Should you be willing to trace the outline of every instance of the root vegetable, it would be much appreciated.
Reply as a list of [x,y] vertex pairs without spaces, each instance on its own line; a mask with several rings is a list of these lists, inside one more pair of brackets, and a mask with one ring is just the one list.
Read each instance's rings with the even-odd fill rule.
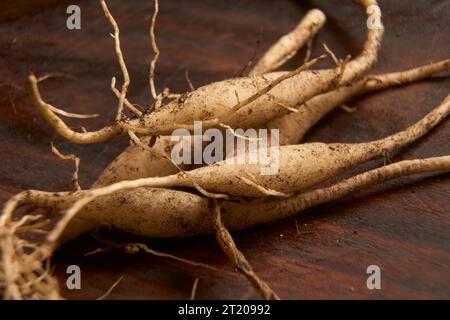
[[[114,160],[102,173],[90,188],[96,188],[106,186],[123,180],[136,179],[147,177],[152,177],[165,176],[177,173],[181,165],[177,167],[168,159],[161,155],[169,153],[173,145],[169,138],[160,138],[155,143],[151,149],[152,153],[138,145],[133,144],[128,147],[118,156]],[[83,215],[76,215],[70,223],[68,230],[77,230],[72,234],[67,233],[62,241],[66,242],[94,229],[101,223],[98,219],[91,219],[87,216]],[[114,195],[110,200],[114,208],[114,200],[118,199],[121,203],[127,199],[118,195]],[[152,137],[142,137],[141,142],[147,146],[150,142]],[[64,207],[64,200],[62,204]]]
[[[299,107],[293,108],[294,112],[269,122],[265,127],[279,129],[280,133],[279,142],[282,145],[298,143],[307,131],[329,112],[348,100],[372,92],[406,84],[420,80],[450,69],[450,59],[403,71],[376,75],[370,75],[361,80],[323,94],[318,95],[304,103]],[[310,11],[294,30],[280,38],[275,44],[270,47],[255,65],[251,72],[252,76],[261,75],[273,71],[292,57],[305,43],[309,39],[318,32],[325,22],[325,15],[319,10],[315,9]]]
[[[122,190],[117,192],[114,197],[109,196],[103,196],[88,204],[80,214],[110,225],[115,228],[138,235],[150,237],[182,237],[212,233],[214,228],[207,210],[211,209],[210,200],[188,192],[166,189],[142,187],[131,190]],[[406,160],[388,165],[362,173],[331,186],[301,193],[286,198],[244,203],[224,200],[220,201],[225,225],[232,230],[243,230],[262,223],[266,223],[290,216],[315,205],[347,196],[363,189],[388,180],[403,176],[429,172],[450,171],[450,156],[444,156],[417,160]],[[51,207],[64,210],[72,206],[75,201],[84,197],[86,191],[74,193],[58,193],[58,197],[53,193],[32,190],[20,194],[10,200],[3,213],[11,213],[18,204],[30,204],[42,207]],[[0,225],[6,224],[7,219],[4,215]],[[71,232],[67,229],[63,235]],[[109,209],[114,206],[114,210]]]
[[[303,105],[295,112],[269,122],[265,127],[269,129],[280,129],[279,144],[284,145],[294,144],[303,139],[304,134],[329,112],[349,100],[369,93],[390,88],[396,86],[400,86],[427,78],[450,69],[450,61],[449,59],[398,72],[366,76],[365,78],[351,85],[339,88],[330,92],[313,98]],[[161,153],[170,154],[174,144],[169,137],[164,136],[157,139],[152,147],[154,153],[147,152],[137,145],[131,145],[109,165],[97,180],[93,187],[106,185],[123,180],[129,180],[148,177],[164,176],[177,173],[178,169],[168,160],[161,157]],[[149,145],[151,137],[141,137],[142,143]]]
[[328,113],[348,100],[376,91],[382,90],[396,86],[400,86],[427,78],[438,73],[450,70],[450,59],[425,65],[415,68],[403,71],[376,75],[370,75],[359,81],[324,94],[316,96],[308,101],[298,108],[298,112],[288,114],[267,124],[265,128],[277,128],[280,130],[279,139],[281,145],[298,143],[302,139],[306,132]]
[[[331,186],[298,194],[288,198],[244,205],[240,203],[225,201],[220,203],[225,221],[223,225],[220,220],[220,212],[216,211],[215,224],[210,217],[211,203],[205,198],[184,192],[172,190],[143,188],[119,191],[128,199],[130,195],[132,201],[123,203],[117,207],[117,211],[107,212],[112,204],[107,197],[96,199],[101,201],[94,206],[95,213],[107,213],[99,217],[103,223],[108,223],[116,228],[139,235],[157,237],[179,237],[211,233],[216,225],[217,235],[229,257],[234,261],[238,268],[266,298],[278,298],[268,285],[258,278],[242,254],[236,247],[225,226],[233,230],[239,230],[290,216],[315,205],[347,196],[363,189],[401,176],[440,171],[450,171],[450,156],[418,160],[406,160],[366,172],[355,176]],[[16,196],[7,203],[0,221],[0,243],[2,250],[0,281],[5,289],[4,297],[18,299],[25,297],[60,299],[55,280],[41,266],[43,260],[48,258],[57,244],[50,239],[34,253],[26,255],[16,247],[19,241],[14,236],[15,229],[20,227],[20,222],[13,225],[13,229],[7,232],[12,213],[17,205],[28,203],[46,206],[54,204],[60,205],[65,196],[73,198],[73,194],[61,195],[57,198],[54,194],[30,191]],[[183,201],[161,215],[161,208],[154,205],[154,200],[158,203],[158,193],[166,193],[166,199]],[[19,285],[23,285],[17,277],[20,272],[21,276],[28,275],[35,278],[26,278],[26,283],[32,284],[32,292],[23,292]],[[50,234],[61,240],[61,234],[64,230],[64,226],[57,229],[57,233]],[[8,266],[14,265],[19,269],[15,271]],[[165,210],[170,202],[163,201]]]
[[[80,221],[98,220],[109,224],[113,216],[120,212],[119,208],[125,208],[129,213],[134,208],[139,211],[141,206],[149,210],[147,206],[142,206],[141,202],[151,201],[151,207],[158,212],[171,212],[172,218],[176,214],[176,219],[167,220],[164,215],[159,215],[160,221],[149,224],[145,215],[141,215],[142,223],[153,230],[176,229],[186,224],[184,212],[196,207],[202,198],[192,194],[173,190],[151,189],[147,187],[168,187],[178,185],[194,187],[193,181],[210,192],[223,192],[234,195],[267,197],[267,193],[258,188],[251,189],[248,183],[238,177],[251,173],[255,185],[267,190],[275,189],[276,191],[285,193],[296,192],[332,177],[350,167],[383,155],[387,152],[403,147],[422,136],[446,117],[450,111],[450,94],[442,103],[420,121],[403,131],[383,139],[367,143],[351,144],[328,144],[314,143],[295,146],[285,146],[280,148],[280,171],[274,176],[260,175],[258,165],[226,165],[221,163],[198,169],[185,173],[159,178],[147,178],[129,181],[123,181],[104,187],[72,193],[55,194],[32,191],[19,194],[9,202],[5,208],[2,218],[7,222],[18,203],[32,201],[33,205],[63,209],[69,208],[59,231],[49,241],[54,243],[70,221],[86,205],[84,213],[77,216]],[[129,215],[120,214],[122,229],[128,230],[126,226]],[[203,223],[201,211],[196,213],[199,229]],[[113,207],[115,212],[104,210],[109,206]],[[137,223],[134,220],[128,228]],[[176,209],[184,205],[184,210]],[[106,197],[114,193],[115,197]],[[130,189],[134,192],[125,192]]]
[[[96,199],[103,201],[96,204],[94,214],[105,213],[99,217],[103,223],[107,223],[119,229],[139,235],[157,237],[178,237],[212,233],[215,226],[210,216],[211,203],[205,198],[184,192],[162,189],[138,188],[140,189],[119,191],[126,197],[131,196],[132,201],[117,207],[117,211],[109,212],[112,204],[108,201],[108,197]],[[407,160],[381,167],[355,176],[331,186],[298,194],[288,198],[244,205],[240,203],[226,201],[220,202],[225,226],[232,230],[240,230],[286,217],[297,213],[312,206],[344,197],[366,188],[389,180],[408,175],[441,171],[450,171],[450,156],[417,160]],[[20,299],[25,297],[34,298],[59,299],[58,284],[42,266],[42,261],[50,256],[56,244],[48,241],[44,247],[34,247],[38,250],[31,254],[24,254],[18,246],[20,242],[14,235],[15,229],[20,227],[21,222],[13,224],[12,229],[7,229],[11,222],[11,215],[17,205],[28,203],[44,205],[61,204],[58,200],[64,199],[64,195],[57,197],[50,193],[29,191],[16,196],[6,204],[0,222],[0,242],[2,258],[0,262],[0,282],[4,288],[4,298]],[[158,193],[166,193],[166,200],[177,199],[179,205],[164,211],[159,207],[154,205],[154,199],[158,203]],[[19,276],[27,276],[25,284],[32,284],[32,289],[24,290]],[[57,239],[61,239],[60,234],[64,229],[58,229]],[[162,201],[164,210],[170,202]],[[256,286],[258,288],[265,287],[265,282]],[[266,290],[269,294],[266,298],[271,296],[271,290]],[[19,269],[10,269],[13,264]],[[238,260],[242,261],[243,256]]]
[[[266,197],[268,194],[260,189],[249,185],[248,178],[257,186],[261,186],[264,190],[272,190],[285,194],[298,191],[328,179],[342,172],[347,169],[375,158],[384,156],[385,154],[401,148],[420,138],[438,123],[445,119],[450,112],[450,94],[442,103],[417,123],[402,131],[388,137],[370,142],[353,144],[343,143],[326,144],[322,143],[312,143],[297,145],[283,146],[279,148],[279,169],[277,173],[272,175],[261,175],[261,163],[251,164],[239,164],[236,157],[205,167],[164,177],[148,178],[121,182],[89,191],[85,199],[91,199],[78,205],[82,206],[97,197],[125,189],[131,189],[144,186],[151,187],[172,187],[179,186],[195,188],[197,185],[209,192],[236,196],[253,197]],[[269,148],[270,152],[278,152],[278,148]]]
[[[263,76],[232,79],[207,85],[187,94],[181,98],[174,100],[139,119],[120,121],[116,124],[93,132],[80,133],[72,130],[52,111],[53,106],[46,103],[42,98],[38,89],[38,81],[32,74],[29,78],[27,84],[27,90],[34,104],[45,118],[59,134],[68,140],[77,143],[91,143],[100,142],[125,133],[130,130],[136,133],[151,135],[170,134],[174,129],[182,127],[191,128],[194,120],[204,120],[204,128],[217,127],[223,124],[233,127],[248,128],[260,127],[269,121],[284,115],[288,112],[285,108],[280,107],[280,102],[289,106],[299,105],[317,95],[328,91],[338,86],[349,84],[366,73],[375,64],[383,33],[383,28],[374,28],[369,28],[367,32],[367,39],[361,54],[346,64],[341,64],[335,69],[306,72],[301,72],[316,61],[311,61],[293,72],[279,72],[267,74]],[[365,10],[370,6],[377,6],[376,0],[359,0],[357,1]],[[121,93],[120,102],[125,102]],[[127,92],[125,84],[122,91]],[[116,52],[117,48],[118,37],[116,37]]]
[[[338,67],[332,69],[308,71],[323,55],[290,72],[271,72],[293,56],[295,52],[314,36],[325,22],[325,15],[319,10],[311,10],[294,30],[282,37],[267,51],[250,72],[250,76],[213,83],[197,89],[183,95],[173,94],[167,89],[158,94],[154,80],[156,64],[160,54],[154,32],[159,6],[157,0],[149,31],[154,56],[150,64],[150,91],[155,103],[146,113],[140,112],[126,97],[130,81],[120,44],[120,31],[104,0],[99,1],[114,30],[115,49],[124,80],[120,92],[116,87],[115,77],[111,83],[111,89],[118,99],[118,110],[115,124],[94,132],[74,132],[59,116],[86,118],[93,116],[68,113],[45,102],[40,95],[38,83],[47,77],[29,76],[26,88],[35,106],[58,133],[70,141],[77,143],[92,143],[104,141],[118,135],[128,134],[133,143],[107,167],[90,189],[81,191],[78,182],[79,158],[74,155],[64,155],[53,147],[53,152],[62,159],[75,161],[76,170],[73,176],[77,191],[70,192],[49,192],[30,190],[17,194],[6,203],[0,218],[0,285],[6,298],[60,298],[56,282],[43,266],[43,261],[49,259],[58,246],[101,224],[138,235],[152,237],[183,237],[215,233],[220,246],[236,267],[267,300],[280,298],[255,272],[227,230],[241,230],[289,216],[315,205],[340,198],[382,182],[406,175],[450,170],[450,156],[403,161],[362,173],[324,188],[311,188],[338,175],[346,170],[399,149],[417,140],[446,118],[450,111],[450,95],[437,107],[421,120],[404,130],[385,138],[365,143],[313,143],[294,145],[313,125],[334,108],[352,97],[425,78],[450,67],[450,59],[401,72],[363,77],[376,61],[383,34],[382,21],[372,21],[380,15],[376,0],[355,0],[368,14],[367,37],[363,50],[355,59],[340,60],[325,46]],[[244,148],[244,154],[237,154],[215,164],[190,170],[177,164],[168,156],[175,144],[167,135],[175,129],[184,128],[193,133],[196,120],[202,121],[203,130],[213,127],[224,129],[281,128],[281,147],[267,145],[259,140],[257,149]],[[142,244],[120,245],[115,247],[126,248],[131,252],[141,249],[147,252],[204,267],[210,266],[154,251]],[[13,214],[21,204],[51,209],[53,220],[47,214],[26,214],[18,219]],[[20,238],[28,232],[41,236],[33,242]],[[123,111],[127,106],[138,118],[125,119]]]

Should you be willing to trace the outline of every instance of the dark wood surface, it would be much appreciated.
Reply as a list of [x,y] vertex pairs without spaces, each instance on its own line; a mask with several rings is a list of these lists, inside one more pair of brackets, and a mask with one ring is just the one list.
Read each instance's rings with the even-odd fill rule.
[[[400,179],[352,196],[348,199],[319,207],[283,221],[235,234],[236,242],[257,271],[283,299],[352,298],[450,298],[450,180],[448,174]],[[99,112],[103,117],[92,120],[69,120],[72,125],[93,129],[112,122],[117,102],[109,90],[110,77],[120,75],[110,35],[111,27],[103,17],[98,1],[79,1],[82,11],[82,30],[70,31],[65,28],[66,1],[3,1],[0,6],[0,203],[15,193],[30,188],[56,191],[71,189],[72,164],[59,161],[51,154],[49,145],[52,140],[65,152],[73,152],[81,157],[81,185],[87,187],[110,161],[127,145],[127,139],[121,138],[105,143],[83,146],[70,144],[58,137],[33,108],[20,89],[29,71],[41,75],[51,72],[62,72],[77,77],[76,81],[61,79],[49,81],[42,85],[43,96],[51,103],[74,112]],[[364,40],[365,19],[360,10],[349,1],[254,1],[246,0],[218,1],[212,0],[188,1],[162,0],[156,35],[162,54],[157,66],[158,88],[168,86],[175,92],[188,90],[183,71],[189,69],[193,83],[197,86],[229,77],[245,65],[254,53],[257,39],[262,39],[259,54],[278,37],[292,28],[310,7],[319,7],[328,15],[328,22],[316,41],[315,55],[321,53],[320,44],[325,41],[340,57],[358,54]],[[102,295],[121,275],[125,276],[108,298],[145,299],[188,298],[195,278],[199,278],[197,299],[259,298],[247,281],[234,271],[212,237],[177,240],[138,239],[156,249],[223,268],[221,273],[143,254],[130,255],[120,251],[111,251],[86,257],[85,253],[102,246],[88,235],[63,247],[54,258],[55,272],[64,287],[66,266],[78,264],[82,271],[82,291],[62,289],[64,297],[94,299]],[[351,115],[338,110],[328,116],[308,134],[306,141],[345,142],[369,141],[400,130],[420,118],[440,102],[448,93],[450,80],[435,79],[365,97],[351,103],[359,109]],[[386,34],[376,72],[393,71],[448,58],[450,51],[450,2],[446,0],[395,1],[379,0],[384,13]],[[136,103],[147,105],[150,98],[147,82],[147,67],[151,52],[147,32],[152,10],[152,1],[127,1],[109,0],[110,8],[120,25],[123,48],[132,79],[129,96]],[[395,156],[395,160],[450,154],[450,128],[446,121],[405,152]],[[366,289],[366,267],[374,263],[382,268],[382,290]],[[302,52],[287,65],[291,69],[302,62]],[[351,172],[357,172],[381,165],[379,160]],[[126,235],[120,235],[122,240],[131,240]],[[331,66],[327,60],[321,66]]]

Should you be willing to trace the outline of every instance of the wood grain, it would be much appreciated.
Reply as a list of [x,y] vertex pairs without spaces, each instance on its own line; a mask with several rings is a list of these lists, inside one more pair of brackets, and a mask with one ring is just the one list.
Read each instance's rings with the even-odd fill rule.
[[[236,242],[258,273],[283,299],[395,299],[450,298],[450,180],[448,174],[437,176],[405,178],[355,195],[348,199],[310,210],[294,218],[235,234]],[[127,145],[127,139],[121,138],[102,144],[82,146],[69,144],[57,136],[32,107],[20,89],[29,71],[41,75],[51,72],[62,72],[77,77],[76,81],[61,79],[49,81],[42,85],[43,96],[50,102],[72,112],[103,114],[99,119],[69,122],[75,127],[83,125],[89,129],[98,128],[114,120],[116,101],[109,89],[110,78],[121,74],[114,54],[110,27],[96,1],[77,1],[82,10],[82,30],[67,31],[65,1],[7,2],[0,3],[0,199],[2,203],[13,194],[24,189],[69,190],[72,165],[52,157],[49,144],[52,140],[64,152],[75,153],[81,157],[81,185],[87,187],[110,161]],[[174,93],[188,90],[183,71],[189,69],[192,81],[197,86],[232,76],[253,56],[258,36],[261,41],[259,54],[278,37],[292,28],[309,8],[318,7],[328,15],[327,25],[317,38],[313,56],[322,53],[321,43],[325,42],[340,57],[358,54],[364,40],[365,17],[351,1],[264,1],[163,0],[157,26],[157,37],[162,56],[157,66],[158,89],[168,86]],[[56,274],[64,287],[67,265],[76,264],[82,268],[82,291],[62,290],[66,298],[91,299],[99,297],[123,274],[123,279],[108,297],[112,299],[173,299],[188,298],[195,278],[199,278],[198,299],[259,298],[246,280],[234,271],[212,237],[177,240],[138,239],[157,249],[225,269],[221,273],[139,253],[135,255],[112,251],[85,257],[84,254],[101,246],[88,235],[63,247],[53,260]],[[354,142],[376,139],[402,129],[420,118],[440,102],[448,93],[450,81],[442,77],[372,95],[350,103],[359,110],[351,115],[340,111],[333,112],[308,134],[307,141]],[[387,31],[376,72],[399,70],[447,58],[450,51],[450,2],[446,0],[380,1]],[[124,54],[132,78],[129,99],[144,106],[150,101],[147,78],[151,50],[147,33],[153,2],[133,0],[126,1],[110,0],[108,5],[120,25]],[[450,154],[450,128],[446,121],[414,146],[393,158],[397,160]],[[366,267],[374,263],[382,268],[382,290],[366,289]],[[287,66],[292,69],[302,61],[304,52],[300,52]],[[379,160],[350,172],[354,173],[381,165]],[[107,235],[126,241],[137,239],[116,233]],[[328,61],[320,66],[332,66]]]

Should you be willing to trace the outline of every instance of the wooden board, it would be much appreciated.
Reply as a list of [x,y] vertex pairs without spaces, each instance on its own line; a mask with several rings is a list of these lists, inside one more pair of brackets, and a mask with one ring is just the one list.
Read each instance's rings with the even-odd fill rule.
[[[319,207],[283,221],[234,234],[236,241],[257,272],[283,299],[339,299],[450,298],[450,180],[448,174],[401,179],[353,196],[349,199]],[[108,25],[97,1],[78,1],[82,11],[82,29],[73,31],[66,30],[66,1],[35,1],[8,1],[0,3],[0,197],[2,203],[14,193],[30,188],[49,190],[70,190],[72,164],[59,161],[51,154],[49,145],[52,140],[64,152],[75,153],[81,157],[81,185],[87,187],[103,169],[127,144],[126,137],[95,145],[73,145],[62,140],[41,118],[20,89],[29,71],[41,75],[51,72],[62,72],[77,77],[76,81],[57,79],[42,84],[43,95],[50,103],[73,112],[87,113],[98,112],[103,116],[93,120],[69,120],[74,127],[82,125],[89,129],[99,128],[113,120],[117,103],[109,88],[111,76],[120,76]],[[162,54],[157,66],[158,89],[168,87],[175,92],[187,91],[188,86],[184,78],[184,70],[189,69],[191,79],[196,86],[230,77],[242,68],[254,54],[257,38],[261,40],[259,54],[281,35],[290,30],[309,8],[320,7],[328,16],[327,25],[317,38],[313,56],[322,53],[321,43],[325,42],[339,57],[360,52],[364,39],[365,17],[351,1],[257,1],[243,0],[217,1],[209,0],[187,1],[163,0],[158,18],[157,37]],[[55,271],[64,289],[67,265],[78,264],[82,271],[82,290],[62,290],[64,297],[71,298],[94,299],[100,296],[123,274],[123,279],[108,297],[112,299],[171,299],[188,298],[195,278],[199,278],[197,299],[259,298],[245,279],[234,271],[212,237],[177,240],[137,239],[156,249],[223,268],[221,273],[143,254],[130,255],[120,251],[112,251],[85,257],[85,253],[102,246],[88,235],[63,247],[53,260]],[[337,110],[328,116],[308,134],[306,141],[355,142],[376,139],[402,129],[420,118],[440,102],[448,93],[450,80],[440,78],[378,93],[350,103],[358,111],[350,114]],[[399,70],[447,58],[450,51],[450,2],[446,0],[381,1],[387,33],[375,72]],[[121,27],[121,37],[126,60],[132,79],[128,98],[142,106],[150,101],[148,86],[148,63],[151,57],[148,29],[153,2],[109,0],[109,6]],[[416,144],[393,158],[397,160],[450,154],[450,126],[445,122]],[[367,290],[366,267],[377,264],[382,269],[382,290]],[[301,63],[305,52],[301,52],[286,66],[293,69]],[[358,172],[381,165],[381,159],[353,171]],[[331,63],[327,60],[320,65],[327,68]],[[121,234],[122,241],[132,239]]]

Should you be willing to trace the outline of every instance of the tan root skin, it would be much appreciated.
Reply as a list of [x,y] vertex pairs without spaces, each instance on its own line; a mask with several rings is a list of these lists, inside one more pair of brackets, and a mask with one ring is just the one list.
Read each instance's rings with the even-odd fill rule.
[[[155,27],[159,6],[156,0],[149,31],[154,56],[149,65],[149,88],[154,101],[153,112],[143,113],[126,98],[130,80],[120,45],[120,30],[105,2],[101,0],[101,6],[114,31],[115,50],[124,81],[119,91],[116,87],[116,78],[111,80],[111,90],[118,99],[116,124],[91,132],[74,132],[59,116],[87,118],[95,115],[79,115],[64,111],[44,102],[37,84],[49,77],[29,76],[26,89],[35,105],[47,121],[61,136],[75,143],[93,143],[105,141],[115,136],[129,134],[131,145],[108,166],[90,189],[56,193],[31,190],[17,194],[7,202],[0,218],[0,285],[5,286],[5,298],[60,298],[57,283],[41,262],[49,258],[58,246],[103,223],[137,235],[153,237],[181,237],[215,233],[220,246],[235,266],[265,299],[279,299],[278,295],[255,272],[227,230],[240,230],[295,214],[309,207],[349,195],[364,188],[406,175],[450,170],[450,156],[402,161],[363,173],[325,188],[310,190],[314,185],[327,180],[350,168],[406,146],[424,135],[450,114],[450,95],[437,107],[420,121],[406,129],[386,138],[365,143],[353,144],[336,143],[332,144],[314,143],[295,145],[311,127],[330,111],[355,96],[419,80],[450,68],[448,60],[401,72],[364,77],[376,62],[384,31],[383,27],[367,29],[367,38],[361,53],[352,60],[336,58],[330,49],[324,48],[337,64],[335,69],[308,71],[323,56],[306,62],[294,71],[273,72],[313,38],[327,20],[320,10],[311,10],[292,31],[278,40],[250,70],[250,76],[217,82],[195,89],[186,74],[192,91],[183,95],[170,93],[167,88],[158,94],[155,84],[155,67],[160,54],[155,37]],[[222,162],[188,171],[189,167],[176,165],[168,158],[174,144],[167,135],[175,129],[184,128],[192,132],[193,121],[203,120],[203,128],[281,128],[280,169],[275,175],[263,175],[259,164],[238,165]],[[50,221],[44,216],[26,215],[18,221],[12,215],[21,204],[47,208],[61,213],[61,218],[50,231],[44,229]],[[186,263],[214,269],[206,265],[155,251],[142,244],[116,245],[111,247],[122,248],[132,253],[140,250]],[[80,189],[78,182],[79,158],[74,155],[65,155],[53,146],[53,152],[61,159],[75,161],[76,169],[73,176],[76,189]],[[17,236],[24,232],[45,233],[42,243],[31,244]],[[378,6],[375,0],[355,0],[370,17],[369,6]],[[126,120],[123,113],[127,107],[138,119]],[[29,245],[35,250],[28,254],[23,249]],[[195,297],[196,281],[191,296]],[[183,187],[184,192],[171,187]],[[309,60],[309,47],[305,60]],[[117,281],[104,296],[115,287]]]
[[105,195],[126,188],[134,188],[143,186],[152,187],[166,187],[181,186],[194,187],[194,182],[209,192],[216,193],[223,193],[236,196],[261,197],[268,196],[255,188],[250,188],[248,183],[238,177],[249,177],[253,179],[255,184],[270,189],[285,193],[297,192],[303,189],[328,179],[351,167],[382,156],[387,152],[393,151],[403,147],[420,138],[440,122],[446,118],[450,111],[450,94],[442,103],[421,120],[403,131],[383,139],[365,143],[351,144],[336,144],[312,143],[299,145],[283,146],[279,148],[279,172],[274,175],[261,175],[261,165],[255,164],[229,164],[225,161],[187,172],[182,172],[175,175],[156,178],[146,178],[130,181],[123,181],[104,188],[97,189],[92,193],[92,197],[96,194]]
[[[193,208],[206,205],[202,197],[180,191],[160,189],[152,189],[147,186],[167,186],[175,185],[180,175],[158,178],[149,178],[130,181],[124,181],[101,188],[78,192],[72,195],[65,193],[56,198],[51,194],[32,192],[33,196],[27,195],[35,205],[52,207],[71,211],[69,215],[75,216],[78,210],[84,209],[77,217],[81,219],[92,219],[109,223],[122,230],[133,232],[133,223],[154,231],[147,236],[182,236],[171,230],[179,230],[181,226],[186,225],[186,212]],[[442,103],[420,121],[403,131],[383,139],[372,142],[359,144],[324,144],[316,143],[281,147],[280,154],[282,160],[280,173],[276,176],[262,176],[255,173],[253,177],[258,179],[255,183],[275,189],[278,185],[282,191],[297,192],[306,187],[332,177],[349,167],[404,146],[419,138],[446,117],[450,111],[450,95]],[[209,183],[211,188],[216,188],[220,191],[241,192],[241,195],[249,196],[253,193],[247,184],[234,177],[241,172],[232,166],[222,166],[220,164],[190,171],[187,176],[204,185]],[[201,210],[193,210],[196,221],[194,231],[188,228],[188,235],[204,233],[204,227],[208,226]],[[131,220],[130,216],[140,217],[141,221]],[[255,189],[255,196],[266,196]],[[159,230],[167,229],[167,234],[158,234]],[[161,215],[156,212],[170,212],[170,216],[167,214]],[[143,205],[147,201],[151,201],[151,205]],[[151,210],[155,211],[155,216],[150,215]],[[113,206],[115,210],[104,210]],[[254,214],[262,215],[255,210]],[[70,233],[70,229],[66,229],[66,233]],[[144,213],[140,208],[146,208]],[[247,216],[241,219],[251,219]],[[248,204],[242,205],[245,209]],[[227,183],[233,181],[232,185]]]
[[305,16],[297,26],[290,32],[279,39],[275,44],[270,47],[255,65],[251,71],[251,75],[262,75],[272,71],[282,65],[296,54],[298,50],[306,44],[324,25],[326,21],[325,15],[321,10],[315,9],[311,9]]
[[[364,75],[377,61],[377,55],[381,42],[384,29],[367,29],[367,39],[362,52],[354,59],[333,69],[308,72],[299,67],[298,72],[280,72],[251,77],[227,80],[207,85],[196,90],[179,99],[175,99],[140,119],[125,121],[99,130],[95,132],[82,133],[74,132],[52,111],[53,106],[46,103],[42,98],[39,91],[37,78],[32,75],[28,79],[27,90],[34,104],[45,118],[61,136],[75,143],[92,143],[104,141],[129,130],[139,133],[150,135],[170,134],[174,129],[181,127],[191,128],[194,120],[204,120],[204,127],[218,127],[222,123],[231,127],[250,128],[260,127],[269,121],[284,115],[289,111],[284,108],[280,107],[280,103],[293,107],[301,104],[319,94],[327,92],[341,85],[345,85]],[[127,71],[123,64],[118,33],[115,27],[116,50],[126,80]],[[123,96],[129,85],[125,80],[120,97],[119,108],[127,101]],[[376,1],[357,1],[365,11],[369,5],[376,5]],[[115,26],[115,21],[111,18],[111,23]],[[270,95],[265,94],[270,91]]]
[[[117,192],[110,196],[100,197],[86,206],[80,214],[87,216],[91,213],[93,219],[97,219],[118,229],[139,235],[151,237],[182,237],[212,233],[214,229],[208,214],[209,200],[203,197],[186,192],[167,189],[141,187],[131,190],[125,190]],[[249,202],[244,204],[231,201],[221,201],[225,225],[231,230],[240,230],[249,228],[262,223],[266,223],[292,215],[314,205],[340,198],[376,184],[405,175],[429,172],[450,171],[450,156],[418,160],[406,160],[369,171],[348,179],[331,187],[304,192],[287,198],[270,200],[262,202]],[[67,197],[67,201],[59,201],[49,193],[33,191],[28,197],[27,202],[41,205],[58,206],[62,209],[67,209],[79,196]],[[114,205],[115,210],[107,210]],[[60,198],[66,197],[61,193]]]
[[265,128],[280,128],[280,145],[295,144],[301,141],[306,132],[327,114],[334,109],[351,99],[373,92],[418,81],[430,77],[435,74],[450,70],[450,59],[441,61],[425,65],[415,68],[403,71],[383,74],[366,76],[365,78],[350,85],[341,87],[328,93],[319,95],[311,99],[298,108],[298,112],[289,114],[268,123]]

